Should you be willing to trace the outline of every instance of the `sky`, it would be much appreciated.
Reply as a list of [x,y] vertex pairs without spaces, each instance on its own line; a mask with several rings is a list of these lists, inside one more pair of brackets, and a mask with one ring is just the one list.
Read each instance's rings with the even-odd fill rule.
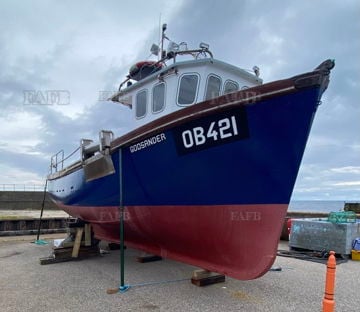
[[133,63],[149,58],[151,44],[159,42],[159,21],[169,24],[167,34],[174,42],[186,41],[189,47],[197,47],[200,42],[208,43],[215,58],[246,69],[258,65],[264,82],[286,78],[311,70],[328,58],[335,59],[336,65],[332,72],[329,88],[324,94],[313,125],[293,194],[294,200],[360,200],[360,4],[359,0],[273,1],[258,0],[228,1],[165,0],[103,1],[5,0],[0,3],[0,190],[3,184],[43,185],[48,172],[51,156],[62,148],[67,155],[78,147],[81,138],[97,139],[99,129],[113,130],[116,137],[125,134],[132,126],[130,110],[124,106],[102,100],[104,96],[116,90]]

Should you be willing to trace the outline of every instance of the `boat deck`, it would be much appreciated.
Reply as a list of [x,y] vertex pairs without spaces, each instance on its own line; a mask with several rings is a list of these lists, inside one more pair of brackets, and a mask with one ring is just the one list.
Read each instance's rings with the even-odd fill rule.
[[[197,287],[191,284],[190,279],[194,267],[181,263],[169,260],[147,263],[139,263],[135,259],[139,254],[139,250],[127,249],[125,253],[125,282],[132,286],[126,293],[107,295],[106,289],[117,287],[120,279],[119,250],[114,250],[102,257],[95,257],[80,261],[67,262],[43,266],[39,264],[39,258],[47,256],[51,253],[51,245],[37,245],[29,243],[35,236],[0,237],[0,266],[5,269],[0,270],[0,294],[3,312],[10,311],[102,311],[181,311],[288,311],[320,311],[324,290],[326,265],[292,258],[277,257],[273,267],[281,267],[282,271],[270,271],[259,279],[248,281],[241,281],[226,277],[226,282],[204,287]],[[360,262],[350,260],[337,266],[335,291],[336,311],[358,311],[360,304],[358,293],[360,274]],[[64,237],[64,233],[40,237],[51,241],[56,238]],[[280,241],[279,249],[287,249],[287,242]],[[160,282],[144,286],[135,286],[150,282]]]

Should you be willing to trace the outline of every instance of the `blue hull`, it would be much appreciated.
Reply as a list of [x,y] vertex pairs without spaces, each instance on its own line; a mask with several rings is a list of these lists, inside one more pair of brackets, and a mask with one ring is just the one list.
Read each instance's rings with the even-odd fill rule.
[[[124,148],[122,152],[124,171],[122,176],[124,192],[123,200],[125,206],[158,205],[221,205],[244,204],[288,204],[290,199],[314,115],[319,101],[319,87],[309,89],[259,102],[227,111],[222,114],[214,114],[200,120],[196,120],[169,130],[151,135],[152,141],[142,140]],[[49,181],[49,191],[55,200],[65,205],[94,206],[119,206],[120,187],[119,182],[119,149],[111,153],[116,173],[90,182],[85,182],[84,171],[80,169],[59,179]],[[223,136],[232,134],[230,138],[220,139],[219,129],[208,129],[214,120],[216,124],[225,118],[229,122],[222,122],[229,128],[223,132]],[[189,130],[182,138],[181,134],[188,130],[202,127],[204,132],[198,131],[198,143],[203,143],[196,146],[194,132],[191,139]],[[236,128],[239,138],[234,138],[234,128],[231,124],[231,116],[236,116]],[[193,146],[187,149],[183,145],[189,146],[193,142]],[[216,131],[218,137],[215,141]]]

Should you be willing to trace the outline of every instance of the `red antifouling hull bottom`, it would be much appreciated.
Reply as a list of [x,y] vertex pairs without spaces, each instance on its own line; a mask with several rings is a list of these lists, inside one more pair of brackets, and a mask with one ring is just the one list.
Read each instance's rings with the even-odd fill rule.
[[[125,207],[125,241],[128,246],[205,269],[223,274],[241,280],[247,280],[259,277],[266,273],[272,265],[276,256],[278,241],[286,214],[288,205],[284,204],[257,204],[255,205],[225,205],[203,206],[133,206]],[[62,209],[66,211],[73,216],[92,223],[95,235],[99,239],[115,242],[120,242],[119,215],[119,207],[85,207],[60,205]]]

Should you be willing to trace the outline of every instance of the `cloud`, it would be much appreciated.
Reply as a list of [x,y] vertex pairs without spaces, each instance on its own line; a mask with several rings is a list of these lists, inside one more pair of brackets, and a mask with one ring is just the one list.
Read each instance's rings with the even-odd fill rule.
[[345,167],[335,168],[330,169],[331,171],[336,173],[355,174],[360,174],[360,166],[356,167],[357,166],[349,166]]
[[[14,184],[19,185],[29,186],[32,185],[41,185],[43,181],[39,180],[39,174],[34,172],[22,170],[21,168],[16,167],[11,164],[10,165],[10,166],[2,164],[0,164],[0,169],[3,174],[2,178],[2,182],[0,186],[0,189],[11,190],[11,186],[14,187]],[[20,176],[23,178],[19,181],[18,177]]]
[[[346,181],[342,182],[338,182],[333,184],[335,186],[360,186],[360,181]],[[360,188],[357,188],[357,190],[360,190]]]
[[[0,150],[2,149],[11,150],[17,153],[32,153],[32,147],[40,142],[39,133],[37,129],[40,128],[41,130],[41,122],[39,116],[34,115],[27,112],[20,112],[13,115],[9,115],[5,118],[0,116],[0,122],[2,126],[2,130],[0,133],[0,141],[1,143]],[[16,137],[16,134],[20,134],[21,137]],[[26,133],[26,136],[21,135]]]

